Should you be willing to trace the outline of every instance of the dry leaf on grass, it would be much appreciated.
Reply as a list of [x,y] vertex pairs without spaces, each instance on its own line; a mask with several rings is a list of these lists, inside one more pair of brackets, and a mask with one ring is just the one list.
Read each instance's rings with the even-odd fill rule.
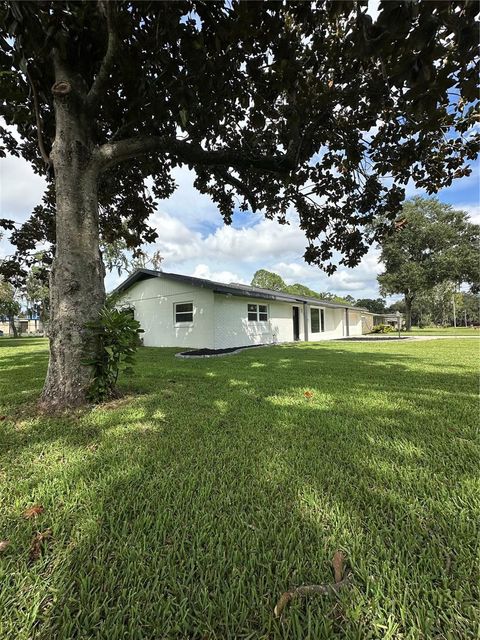
[[0,541],[0,553],[2,552],[9,546],[10,542],[9,540],[2,540],[4,541]]
[[40,505],[35,505],[23,511],[23,517],[27,519],[30,519],[35,517],[40,514],[44,511],[44,507]]
[[334,573],[334,579],[337,584],[341,582],[343,577],[344,569],[344,563],[345,557],[342,551],[337,550],[333,557],[332,564],[333,569]]
[[41,554],[43,545],[45,540],[51,538],[52,532],[50,528],[42,532],[37,532],[34,537],[31,544],[30,548],[29,557],[32,562],[38,560]]
[[312,398],[313,398],[314,393],[311,391],[306,391],[304,394],[305,398],[309,400]]

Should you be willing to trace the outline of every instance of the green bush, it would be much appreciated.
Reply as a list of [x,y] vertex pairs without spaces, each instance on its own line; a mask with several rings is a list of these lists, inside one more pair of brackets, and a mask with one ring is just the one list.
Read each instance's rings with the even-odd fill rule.
[[379,324],[372,327],[371,333],[378,333],[382,334],[394,332],[394,328],[390,325],[386,324]]
[[89,399],[96,403],[100,402],[115,396],[115,388],[120,371],[131,375],[134,358],[137,347],[141,344],[140,335],[144,331],[140,327],[140,323],[134,319],[132,309],[118,309],[114,307],[114,301],[107,301],[97,320],[89,322],[85,326],[92,334],[92,339],[95,344],[100,343],[100,347],[94,356],[88,353],[83,364],[93,367],[93,376],[89,391]]

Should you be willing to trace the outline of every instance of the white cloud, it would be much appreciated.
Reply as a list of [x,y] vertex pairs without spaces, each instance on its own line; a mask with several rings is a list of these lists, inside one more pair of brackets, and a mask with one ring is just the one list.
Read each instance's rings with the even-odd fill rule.
[[46,187],[46,183],[44,178],[36,174],[28,163],[23,159],[12,156],[8,156],[0,161],[0,181],[1,189],[0,212],[0,217],[12,219],[16,221],[23,221],[31,214],[34,207],[40,203]]
[[235,273],[228,271],[212,271],[208,265],[204,264],[198,264],[190,275],[197,277],[224,283],[239,283],[248,284],[242,277]]

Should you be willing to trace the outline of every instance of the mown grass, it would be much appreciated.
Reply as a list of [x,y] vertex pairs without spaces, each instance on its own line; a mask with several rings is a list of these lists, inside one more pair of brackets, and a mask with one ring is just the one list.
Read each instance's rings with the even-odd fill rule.
[[463,336],[480,337],[480,330],[472,327],[464,327],[461,326],[457,327],[426,327],[424,328],[414,327],[408,332],[401,332],[407,335],[412,335],[427,336],[431,335],[452,336]]
[[[43,339],[0,342],[0,431],[0,538],[12,541],[0,557],[0,636],[2,640],[215,638],[362,639],[479,638],[478,524],[479,520],[478,341],[450,340],[403,343],[321,343],[250,350],[227,358],[185,361],[174,358],[175,349],[141,349],[134,379],[122,382],[132,398],[60,419],[31,415],[29,405],[39,393],[47,362],[47,347]],[[272,610],[280,594],[292,586],[332,581],[330,561],[337,548],[345,551],[355,582],[336,599],[319,596],[292,602],[279,622]],[[29,549],[34,533],[52,528],[40,560],[29,562]],[[41,504],[45,510],[35,521],[22,519],[23,510]]]

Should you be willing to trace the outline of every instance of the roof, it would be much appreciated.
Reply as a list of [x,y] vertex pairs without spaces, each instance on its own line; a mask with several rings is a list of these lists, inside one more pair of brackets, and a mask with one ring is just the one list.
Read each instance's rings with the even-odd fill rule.
[[328,301],[318,298],[307,297],[290,294],[280,291],[276,291],[248,285],[233,283],[228,284],[217,282],[211,280],[184,275],[146,269],[138,269],[116,288],[113,293],[122,293],[136,283],[140,281],[157,277],[181,282],[193,286],[210,289],[219,294],[275,300],[289,302],[293,302],[308,303],[331,308],[343,308],[354,309],[357,311],[366,311],[365,309],[352,305],[339,303]]

